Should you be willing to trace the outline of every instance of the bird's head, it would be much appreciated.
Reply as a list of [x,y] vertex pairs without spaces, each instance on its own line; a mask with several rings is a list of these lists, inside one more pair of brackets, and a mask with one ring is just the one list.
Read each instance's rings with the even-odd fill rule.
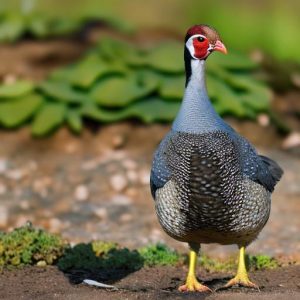
[[207,25],[201,24],[199,25],[195,25],[188,29],[185,40],[185,46],[189,53],[193,59],[204,60],[214,51],[218,51],[225,54],[227,53],[227,49],[222,42],[218,33],[215,29]]

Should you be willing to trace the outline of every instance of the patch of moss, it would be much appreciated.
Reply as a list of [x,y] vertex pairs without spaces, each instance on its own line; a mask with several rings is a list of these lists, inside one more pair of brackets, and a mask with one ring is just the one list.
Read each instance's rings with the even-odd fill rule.
[[183,257],[175,251],[167,247],[166,245],[158,243],[159,244],[147,246],[139,249],[138,251],[139,253],[142,257],[144,261],[144,265],[149,266],[154,266],[158,265],[162,266],[167,265],[175,265],[182,261]]
[[24,226],[13,230],[12,232],[6,233],[0,232],[0,266],[20,266],[29,264],[50,265],[54,263],[62,256],[67,245],[61,237],[46,232],[40,229],[33,228],[30,222]]
[[247,263],[249,267],[249,269],[254,270],[269,269],[273,269],[279,267],[279,264],[277,260],[267,255],[257,255],[251,256],[251,255],[247,257]]
[[64,271],[74,269],[88,270],[103,269],[116,269],[137,270],[143,266],[143,259],[137,250],[130,250],[126,248],[122,248],[115,243],[107,242],[97,241],[87,244],[81,243],[73,247],[66,250],[64,255],[58,262],[58,267]]
[[[225,260],[218,259],[216,258],[212,258],[204,254],[199,257],[200,266],[211,272],[236,272],[237,268],[237,261],[236,257],[230,257]],[[280,266],[276,259],[266,255],[251,255],[246,257],[246,261],[247,269],[250,270],[272,269]]]
[[202,255],[201,255],[199,259],[200,265],[202,267],[208,271],[211,272],[233,272],[236,268],[236,262],[234,258],[233,257],[227,258],[229,259],[224,260],[213,258],[210,257],[204,254]]

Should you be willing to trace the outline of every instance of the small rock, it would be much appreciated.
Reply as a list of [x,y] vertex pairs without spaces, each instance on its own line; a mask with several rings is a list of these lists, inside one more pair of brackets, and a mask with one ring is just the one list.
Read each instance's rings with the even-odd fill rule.
[[287,138],[283,141],[282,146],[283,149],[289,149],[294,148],[300,146],[300,133],[298,132],[291,132],[293,133],[289,134]]
[[133,202],[132,201],[129,197],[122,195],[118,195],[114,196],[111,200],[111,203],[117,205],[129,205]]
[[116,191],[119,192],[123,190],[127,187],[128,183],[127,178],[124,176],[120,174],[116,174],[112,176],[111,176],[109,181],[111,186],[115,192]]
[[130,159],[126,159],[122,161],[122,165],[125,166],[123,167],[129,170],[133,170],[137,168],[137,163],[134,161]]
[[3,79],[3,83],[7,85],[9,85],[15,83],[17,79],[15,75],[13,74],[6,74]]
[[148,185],[150,181],[150,171],[145,169],[143,171],[142,169],[139,173],[139,177],[140,183],[144,185]]
[[88,188],[84,185],[80,185],[76,187],[75,190],[74,196],[77,201],[86,201],[89,197],[89,192]]
[[21,203],[19,204],[21,209],[25,210],[29,209],[30,206],[28,201],[27,200],[23,200],[19,202]]
[[14,169],[12,170],[11,170],[6,173],[6,177],[13,180],[17,181],[23,178],[25,174],[24,174],[23,170],[19,169]]
[[38,267],[46,267],[47,265],[46,261],[42,260],[40,261],[38,261],[37,264]]
[[7,226],[8,220],[8,208],[2,205],[0,207],[0,227],[2,228]]
[[270,119],[268,115],[266,114],[259,114],[257,118],[257,120],[260,126],[261,125],[263,127],[267,127],[270,123]]
[[126,174],[126,175],[129,180],[129,181],[134,182],[136,182],[138,179],[138,175],[136,171],[132,170],[128,170]]
[[8,168],[8,164],[7,160],[0,158],[0,174],[1,174],[5,173]]
[[7,192],[7,188],[4,184],[0,182],[0,195],[2,195],[6,193]]
[[106,219],[107,217],[107,209],[102,207],[100,208],[98,208],[94,210],[94,214],[101,219]]
[[113,136],[112,141],[112,146],[114,149],[118,149],[123,147],[125,144],[126,140],[124,135],[119,135],[121,134]]
[[61,231],[62,227],[62,223],[59,219],[55,218],[53,218],[49,220],[49,226],[50,230],[54,232],[58,232]]
[[294,85],[299,88],[300,88],[300,73],[294,73],[292,74],[291,75],[291,80]]
[[126,222],[124,223],[132,221],[133,218],[131,214],[125,213],[127,214],[122,214],[120,217],[120,221],[122,222]]

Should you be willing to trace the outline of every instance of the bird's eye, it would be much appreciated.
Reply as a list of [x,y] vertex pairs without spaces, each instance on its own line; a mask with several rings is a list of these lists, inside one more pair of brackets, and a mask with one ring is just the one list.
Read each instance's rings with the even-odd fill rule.
[[200,36],[201,37],[197,37],[197,40],[200,42],[204,42],[205,38]]

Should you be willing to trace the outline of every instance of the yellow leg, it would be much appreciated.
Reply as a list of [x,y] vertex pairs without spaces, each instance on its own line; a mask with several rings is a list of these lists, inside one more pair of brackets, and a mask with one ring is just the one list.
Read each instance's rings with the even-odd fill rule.
[[250,280],[247,273],[245,262],[245,247],[240,247],[239,252],[238,268],[236,276],[227,283],[224,287],[225,288],[231,287],[235,285],[240,285],[246,287],[256,288],[259,289],[257,285],[250,281]]
[[182,292],[190,291],[207,292],[212,292],[211,289],[206,286],[199,283],[196,277],[195,272],[197,260],[197,256],[198,252],[192,249],[190,250],[189,261],[189,269],[187,277],[186,282],[185,284],[180,286],[178,290]]

